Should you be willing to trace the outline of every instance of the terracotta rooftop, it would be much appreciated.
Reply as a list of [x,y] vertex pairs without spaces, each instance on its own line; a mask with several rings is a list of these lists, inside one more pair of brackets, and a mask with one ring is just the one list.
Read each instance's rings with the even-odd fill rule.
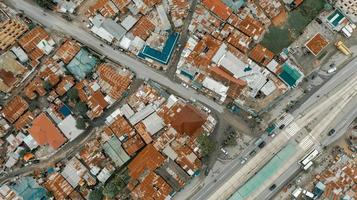
[[227,6],[220,0],[203,0],[202,2],[205,7],[211,11],[220,18],[225,21],[227,20],[232,13],[232,10]]
[[328,45],[328,43],[327,39],[323,37],[320,33],[318,33],[310,39],[305,45],[312,53],[312,54],[316,56],[317,55]]
[[81,49],[81,45],[77,42],[74,40],[67,39],[58,49],[54,57],[60,59],[66,64],[68,64],[75,56],[80,50]]
[[112,0],[112,1],[117,8],[123,13],[127,10],[126,9],[127,5],[132,1],[130,0]]
[[182,134],[186,134],[190,136],[195,136],[202,126],[206,121],[207,117],[207,115],[201,111],[189,104],[186,104],[182,109],[177,111],[175,115],[172,118],[171,124],[173,128],[175,128],[178,133]]
[[28,55],[31,60],[34,61],[38,61],[45,53],[39,48],[36,46],[43,40],[48,40],[50,39],[50,35],[45,31],[45,29],[39,26],[36,27],[25,34],[20,38],[18,42],[19,42],[20,45],[25,51]]
[[66,138],[63,135],[55,125],[47,116],[45,113],[42,113],[34,119],[32,123],[32,126],[28,131],[31,135],[36,141],[39,145],[47,145],[47,144],[53,148],[53,149],[57,149],[61,146],[66,142]]
[[274,55],[274,53],[270,51],[270,50],[259,44],[257,44],[250,52],[249,57],[256,62],[262,64],[264,66],[268,65],[271,60],[273,59]]
[[163,200],[167,199],[167,198],[172,191],[172,189],[170,185],[161,177],[155,173],[154,172],[150,172],[145,178],[131,193],[132,198],[135,200],[149,199],[156,200]]
[[152,171],[162,165],[165,160],[165,157],[159,152],[158,152],[152,144],[148,144],[142,151],[140,151],[138,155],[128,164],[129,174],[133,179],[137,179],[146,171]]
[[32,100],[36,98],[38,93],[39,96],[44,96],[46,93],[46,91],[43,86],[43,81],[39,78],[37,77],[31,81],[24,89],[24,93],[28,98]]
[[149,7],[153,7],[153,6],[162,2],[162,0],[143,0],[144,3]]
[[149,132],[147,131],[145,126],[143,122],[139,122],[139,123],[135,125],[135,128],[137,132],[141,137],[146,144],[148,144],[152,142],[153,140]]
[[19,96],[15,96],[14,98],[7,103],[4,107],[2,111],[2,113],[5,119],[9,121],[10,123],[14,123],[28,108],[29,105],[28,104],[23,98]]
[[129,156],[132,156],[143,147],[145,146],[145,144],[144,142],[138,134],[136,134],[136,135],[126,141],[122,144],[122,146]]
[[205,69],[211,64],[211,61],[213,57],[218,50],[222,42],[214,38],[210,35],[205,35],[197,44],[194,48],[193,50],[188,57],[187,60],[192,63],[198,67]]
[[263,34],[265,30],[263,25],[258,21],[249,16],[246,16],[239,24],[238,29],[242,32],[248,36],[253,38],[254,40],[258,40]]
[[16,130],[21,130],[25,128],[29,125],[30,125],[33,120],[34,120],[35,116],[31,111],[28,111],[20,117],[15,123],[14,125]]
[[21,36],[23,34],[28,30],[28,28],[22,21],[14,19],[10,19],[3,22],[0,22],[0,51],[3,51],[14,44],[15,44],[17,38]]
[[109,126],[109,127],[111,130],[118,138],[124,135],[127,135],[129,137],[134,130],[133,129],[130,125],[128,121],[122,116],[117,116],[117,117]]
[[74,83],[74,78],[71,76],[64,76],[66,77],[62,77],[62,79],[60,83],[56,86],[56,90],[55,88],[57,94],[61,96],[65,94],[74,84],[75,82]]
[[114,16],[118,13],[119,10],[111,0],[97,0],[95,4],[91,5],[86,13],[86,16],[90,17],[96,14],[96,12],[99,12],[102,16],[110,18]]
[[60,173],[57,172],[49,175],[48,176],[46,181],[44,184],[45,188],[51,192],[55,198],[56,199],[67,199],[67,198],[74,189],[73,188],[65,179]]
[[184,170],[188,172],[189,171],[195,172],[200,169],[201,165],[201,162],[191,149],[187,146],[182,146],[178,148],[175,148],[176,153],[178,154],[178,159],[177,157],[176,161]]
[[249,44],[251,43],[252,39],[241,32],[239,30],[235,29],[231,31],[226,41],[230,44],[244,53],[248,53],[247,52],[249,48]]
[[155,29],[155,25],[149,20],[147,16],[142,16],[132,29],[131,31],[134,36],[137,36],[144,40],[146,40],[151,34]]
[[103,91],[111,97],[116,100],[119,100],[122,96],[122,94],[126,91],[129,86],[131,82],[131,78],[130,77],[131,73],[127,70],[126,71],[122,71],[122,74],[119,74],[119,73],[112,65],[104,63],[104,64],[99,65],[96,72],[99,76],[98,80],[98,84],[101,85]]

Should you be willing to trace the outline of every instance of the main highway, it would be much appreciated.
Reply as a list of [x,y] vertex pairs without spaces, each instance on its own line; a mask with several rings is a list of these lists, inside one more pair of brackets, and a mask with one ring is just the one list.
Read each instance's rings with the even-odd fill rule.
[[[348,105],[355,109],[357,107],[350,105],[355,96],[356,86],[356,80],[350,77],[356,76],[356,68],[350,64],[342,71],[335,75],[336,79],[330,81],[314,95],[309,98],[294,115],[296,118],[293,122],[294,125],[288,126],[279,134],[261,151],[243,166],[236,165],[236,163],[230,166],[228,170],[223,170],[222,174],[215,184],[205,186],[191,199],[227,199],[241,186],[266,164],[276,153],[280,151],[287,142],[300,134],[300,131],[310,124],[311,120],[317,121],[314,127],[311,127],[312,131],[301,140],[304,144],[288,162],[279,171],[272,179],[265,182],[263,186],[258,189],[250,199],[254,199],[265,190],[275,180],[291,167],[290,164],[295,162],[313,146],[308,141],[318,142],[321,141],[321,135],[324,135],[337,116],[343,119],[349,116],[347,111],[342,117],[340,112]],[[191,89],[186,88],[172,81],[159,72],[146,65],[138,60],[116,50],[105,44],[83,28],[83,24],[79,24],[76,22],[68,22],[56,15],[42,10],[40,8],[22,0],[8,0],[7,3],[18,10],[23,10],[26,15],[45,26],[72,37],[113,61],[129,68],[136,73],[137,77],[143,79],[150,79],[173,90],[179,95],[185,98],[194,98],[219,112],[223,112],[224,107]],[[357,63],[356,59],[350,63]]]
[[[343,94],[348,95],[354,95],[354,93],[349,94],[348,91],[354,91],[357,89],[353,87],[357,83],[352,79],[356,76],[357,70],[355,65],[357,59],[354,59],[337,73],[292,114],[296,119],[293,123],[275,137],[273,141],[269,144],[246,164],[242,167],[239,160],[235,160],[222,171],[215,183],[211,183],[203,186],[191,199],[197,199],[201,200],[208,199],[226,199],[232,194],[257,172],[289,141],[304,136],[298,132],[311,122],[314,118],[318,118],[316,124],[324,128],[314,131],[322,135],[326,136],[326,132],[332,128],[336,128],[336,135],[330,138],[324,139],[312,136],[304,140],[305,143],[312,140],[319,140],[314,142],[321,143],[318,141],[322,140],[323,146],[329,144],[340,136],[348,123],[352,121],[357,114],[356,100],[352,99],[345,105],[338,106],[338,102],[342,103]],[[323,123],[329,116],[333,116],[331,123]],[[295,161],[290,161],[291,165],[298,163]],[[268,180],[264,189],[267,190]],[[305,149],[301,149],[302,152],[308,151]],[[256,191],[257,195],[263,192]],[[288,172],[284,177],[288,177]],[[350,108],[350,112],[346,111]],[[347,108],[342,108],[347,105]],[[296,164],[294,169],[297,169]],[[331,127],[335,125],[336,127]],[[290,134],[295,136],[290,136]]]
[[89,32],[83,28],[83,24],[75,21],[71,22],[66,21],[59,16],[50,12],[45,12],[39,7],[23,0],[5,0],[6,4],[14,8],[19,11],[23,11],[25,15],[29,16],[32,19],[46,27],[72,37],[82,43],[86,45],[100,54],[105,56],[112,61],[120,64],[130,69],[135,72],[137,77],[141,79],[150,79],[174,91],[179,95],[187,99],[193,98],[203,103],[221,113],[224,111],[224,107],[215,102],[214,101],[190,88],[186,88],[179,84],[174,82],[158,71],[134,58],[129,56],[122,52],[115,50],[110,46],[106,44],[94,36]]

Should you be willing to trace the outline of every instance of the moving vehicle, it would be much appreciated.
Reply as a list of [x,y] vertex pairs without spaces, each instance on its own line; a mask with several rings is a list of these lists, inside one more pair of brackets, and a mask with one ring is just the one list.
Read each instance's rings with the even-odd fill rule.
[[276,188],[276,184],[274,184],[270,186],[269,189],[271,191],[275,189]]
[[328,133],[328,136],[330,136],[334,134],[335,133],[335,129],[331,129]]

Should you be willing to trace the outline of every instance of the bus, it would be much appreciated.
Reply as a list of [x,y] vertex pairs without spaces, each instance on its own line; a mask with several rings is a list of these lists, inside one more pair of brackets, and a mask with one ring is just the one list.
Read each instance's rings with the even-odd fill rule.
[[308,165],[310,161],[311,161],[315,158],[316,158],[319,153],[315,148],[314,150],[305,156],[300,162],[304,167]]
[[308,164],[304,166],[303,169],[304,170],[306,171],[307,170],[312,166],[313,162],[311,161],[307,163]]

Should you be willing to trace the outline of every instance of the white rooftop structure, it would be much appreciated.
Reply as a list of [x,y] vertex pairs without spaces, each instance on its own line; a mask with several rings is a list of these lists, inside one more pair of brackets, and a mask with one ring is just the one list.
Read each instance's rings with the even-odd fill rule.
[[73,140],[81,134],[85,130],[78,129],[76,126],[76,120],[72,115],[68,115],[65,119],[58,124],[59,129],[61,130],[66,137],[67,138],[71,141]]
[[215,92],[216,93],[221,96],[221,101],[223,102],[225,99],[226,98],[229,87],[228,87],[217,81],[209,77],[206,77],[203,81],[202,83],[204,87]]
[[128,37],[124,36],[123,37],[120,42],[119,45],[120,47],[126,50],[129,49],[131,42],[131,41]]
[[171,25],[165,10],[164,6],[161,4],[156,6],[156,9],[158,13],[161,23],[162,26],[161,26],[163,30],[167,30],[171,29]]
[[172,95],[171,94],[167,100],[166,106],[169,108],[171,108],[178,100],[176,96]]
[[75,157],[73,157],[66,165],[61,174],[74,189],[77,186],[81,179],[84,174],[88,171],[86,167]]
[[267,96],[271,94],[271,93],[275,91],[276,87],[276,86],[272,80],[270,80],[267,82],[266,83],[261,89],[261,92],[265,95]]
[[163,128],[165,124],[162,118],[155,112],[153,113],[145,119],[144,118],[143,123],[145,126],[147,131],[152,135],[153,135],[159,131]]
[[21,47],[15,47],[15,46],[11,48],[11,50],[16,56],[20,61],[20,62],[24,63],[28,61],[29,60],[28,56],[25,52]]
[[153,104],[150,104],[148,105],[144,108],[136,113],[131,117],[129,119],[130,124],[134,125],[138,123],[142,120],[144,119],[154,112],[155,112],[155,108]]
[[177,160],[175,159],[179,156],[178,155],[175,151],[175,149],[174,151],[170,145],[169,145],[165,147],[162,152],[171,159],[173,160]]
[[133,27],[138,20],[138,19],[132,16],[133,15],[128,15],[121,23],[122,26],[128,31]]
[[97,175],[97,179],[102,183],[104,183],[108,180],[111,175],[112,175],[113,171],[108,170],[106,167],[102,169],[101,172]]
[[47,55],[48,55],[53,51],[55,43],[53,39],[47,40],[44,39],[40,41],[36,46],[40,49]]
[[36,139],[35,141],[32,136],[30,134],[26,136],[23,141],[30,149],[31,150],[35,149],[39,146],[37,142],[36,143]]
[[120,110],[127,119],[128,119],[134,115],[134,111],[132,109],[128,104],[124,104],[120,109]]
[[90,18],[91,23],[92,21],[93,26],[91,29],[91,31],[103,39],[109,42],[109,43],[113,42],[114,39],[118,40],[118,41],[125,35],[126,31],[122,26],[111,19],[103,17],[102,15],[98,14],[93,18]]

